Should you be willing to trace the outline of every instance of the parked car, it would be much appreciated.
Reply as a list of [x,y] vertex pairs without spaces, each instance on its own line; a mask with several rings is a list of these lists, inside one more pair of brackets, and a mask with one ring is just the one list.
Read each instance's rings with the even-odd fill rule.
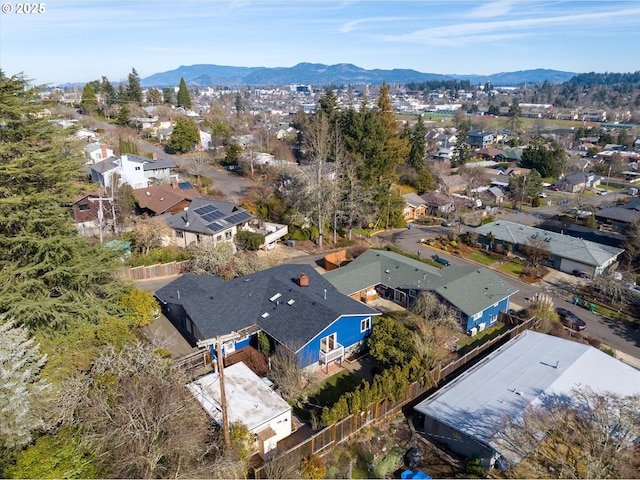
[[443,258],[436,254],[433,254],[431,258],[436,262],[444,266],[444,267],[448,267],[451,265],[449,261]]
[[544,193],[541,193],[537,196],[540,198],[546,198],[547,196],[547,194],[543,192]]
[[562,308],[557,308],[556,310],[563,324],[567,327],[577,331],[582,331],[586,329],[586,323],[578,317],[572,312],[566,309]]
[[572,275],[576,276],[577,277],[586,279],[590,278],[589,274],[586,272],[579,270],[576,269],[572,271]]

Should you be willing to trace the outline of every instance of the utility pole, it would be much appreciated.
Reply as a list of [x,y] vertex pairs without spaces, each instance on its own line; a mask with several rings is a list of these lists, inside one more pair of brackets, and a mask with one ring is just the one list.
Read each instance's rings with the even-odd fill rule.
[[98,218],[99,222],[99,239],[100,243],[103,243],[103,225],[104,213],[103,202],[108,201],[113,202],[113,197],[99,197],[97,198],[89,198],[89,202],[99,202]]
[[230,440],[229,424],[227,408],[226,395],[224,381],[224,370],[222,352],[222,344],[219,336],[216,341],[216,352],[220,386],[221,398],[221,405],[225,445],[228,450],[231,447]]

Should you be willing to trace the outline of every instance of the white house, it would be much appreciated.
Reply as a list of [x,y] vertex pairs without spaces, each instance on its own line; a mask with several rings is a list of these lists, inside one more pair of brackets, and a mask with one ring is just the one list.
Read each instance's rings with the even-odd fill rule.
[[[255,435],[257,451],[262,458],[271,458],[276,452],[277,442],[291,435],[292,427],[291,406],[277,393],[243,363],[238,363],[224,368],[224,383],[227,411],[229,423],[239,422],[243,424]],[[188,388],[204,409],[218,424],[222,426],[222,412],[221,389],[219,373],[215,372],[206,375],[189,384]]]
[[83,149],[87,158],[87,164],[94,164],[106,159],[114,156],[113,150],[108,148],[106,144],[97,142],[93,142],[87,144]]
[[155,181],[163,182],[178,181],[178,175],[171,175],[171,169],[175,166],[172,161],[164,159],[156,160],[138,156],[139,155],[127,154],[117,158],[110,158],[101,161],[91,166],[91,179],[95,182],[100,183],[103,188],[109,188],[115,178],[118,178],[118,185],[127,184],[135,189],[140,188],[147,188]]

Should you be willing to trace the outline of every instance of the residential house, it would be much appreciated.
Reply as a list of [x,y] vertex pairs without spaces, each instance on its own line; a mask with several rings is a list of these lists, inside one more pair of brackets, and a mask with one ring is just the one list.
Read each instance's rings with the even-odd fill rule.
[[445,215],[454,211],[455,209],[455,203],[451,198],[444,194],[437,192],[426,192],[419,196],[423,201],[425,214],[436,216]]
[[640,222],[640,197],[631,197],[627,203],[619,205],[615,205],[605,208],[600,209],[594,213],[596,219],[601,222],[610,225],[616,230],[623,231],[633,222]]
[[405,202],[405,205],[403,209],[403,217],[405,221],[409,221],[425,215],[427,210],[424,204],[424,199],[416,193],[407,193],[402,196]]
[[447,175],[439,177],[438,180],[439,187],[441,192],[447,194],[457,193],[464,192],[467,186],[467,183],[460,174],[456,174],[452,175]]
[[487,268],[450,266],[441,269],[417,260],[392,252],[369,249],[345,266],[326,273],[324,277],[341,292],[359,301],[366,302],[379,296],[393,301],[407,308],[411,308],[422,291],[434,292],[440,299],[453,307],[458,314],[463,329],[470,334],[474,334],[497,321],[498,313],[508,311],[510,299],[518,290],[493,272]]
[[640,371],[589,345],[527,330],[481,360],[414,407],[416,412],[424,415],[423,430],[427,437],[438,443],[444,443],[454,452],[472,458],[478,458],[484,468],[498,467],[503,468],[520,463],[521,459],[510,449],[500,433],[501,425],[506,417],[517,421],[529,408],[542,405],[547,398],[558,396],[569,402],[576,398],[573,392],[576,388],[587,389],[598,394],[627,396],[640,394]]
[[114,156],[113,150],[108,148],[106,144],[97,142],[87,143],[83,150],[87,159],[87,164],[94,164],[103,160]]
[[169,184],[162,184],[134,190],[133,192],[139,207],[140,213],[154,216],[168,213],[173,214],[181,213],[190,206],[193,199],[199,194],[190,182],[173,182]]
[[486,149],[492,147],[494,142],[494,133],[474,130],[468,132],[468,142],[471,148]]
[[140,188],[147,188],[152,182],[165,182],[173,180],[177,182],[178,176],[171,173],[171,169],[175,167],[174,163],[170,160],[162,159],[151,159],[131,154],[126,154],[118,158],[112,157],[90,166],[91,177],[92,181],[98,183],[105,189],[110,188],[114,180],[117,180],[118,186],[126,183],[135,189]]
[[196,150],[201,151],[205,151],[211,149],[212,145],[212,138],[210,133],[198,129],[199,140],[196,146]]
[[536,244],[541,242],[545,246],[549,253],[546,261],[549,266],[564,272],[571,273],[576,269],[587,273],[592,276],[599,276],[610,266],[615,263],[624,250],[619,248],[601,244],[566,235],[512,222],[500,220],[474,228],[480,237],[479,242],[483,243],[490,248],[506,251],[509,244],[515,250],[524,251],[528,245]]
[[[292,408],[287,402],[248,367],[241,362],[224,368],[224,380],[227,414],[229,423],[243,423],[254,436],[254,447],[263,459],[270,459],[276,454],[277,442],[289,436],[292,432]],[[219,426],[223,427],[220,373],[217,371],[203,376],[188,384],[187,387],[203,408],[216,422]]]
[[233,242],[238,231],[248,226],[250,220],[254,219],[254,216],[232,202],[199,198],[194,198],[189,207],[181,212],[165,217],[166,222],[173,232],[171,243],[177,246],[184,247],[206,243]]
[[283,348],[292,353],[300,366],[311,369],[326,368],[333,362],[340,362],[353,351],[361,347],[371,331],[373,319],[379,312],[341,293],[309,265],[296,265],[286,264],[227,281],[211,275],[183,275],[155,293],[165,314],[191,345],[207,348],[215,355],[215,344],[220,340],[225,355],[256,342],[258,332],[262,331],[275,342],[277,348]]
[[575,193],[593,188],[600,184],[601,179],[602,178],[591,172],[577,172],[566,176],[555,183],[554,186],[565,192]]
[[[74,221],[79,234],[85,236],[98,236],[100,233],[100,228],[104,228],[109,223],[113,224],[113,216],[114,212],[113,202],[96,192],[83,195],[72,203],[71,208]],[[103,201],[97,200],[101,198],[106,198]]]

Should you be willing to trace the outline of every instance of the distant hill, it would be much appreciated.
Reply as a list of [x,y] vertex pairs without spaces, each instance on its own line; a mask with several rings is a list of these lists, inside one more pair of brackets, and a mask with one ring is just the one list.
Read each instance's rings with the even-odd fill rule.
[[490,75],[446,75],[420,72],[408,69],[379,70],[381,69],[368,70],[349,64],[326,65],[322,64],[301,63],[292,67],[238,67],[203,64],[188,66],[181,66],[174,70],[154,74],[141,80],[142,87],[155,87],[177,86],[182,76],[189,86],[237,86],[250,85],[257,86],[299,84],[324,85],[329,84],[368,84],[397,83],[422,82],[432,80],[469,80],[473,84],[483,84],[489,81],[494,85],[517,85],[525,83],[540,83],[546,80],[551,83],[563,83],[577,75],[576,73],[542,69],[498,73]]

